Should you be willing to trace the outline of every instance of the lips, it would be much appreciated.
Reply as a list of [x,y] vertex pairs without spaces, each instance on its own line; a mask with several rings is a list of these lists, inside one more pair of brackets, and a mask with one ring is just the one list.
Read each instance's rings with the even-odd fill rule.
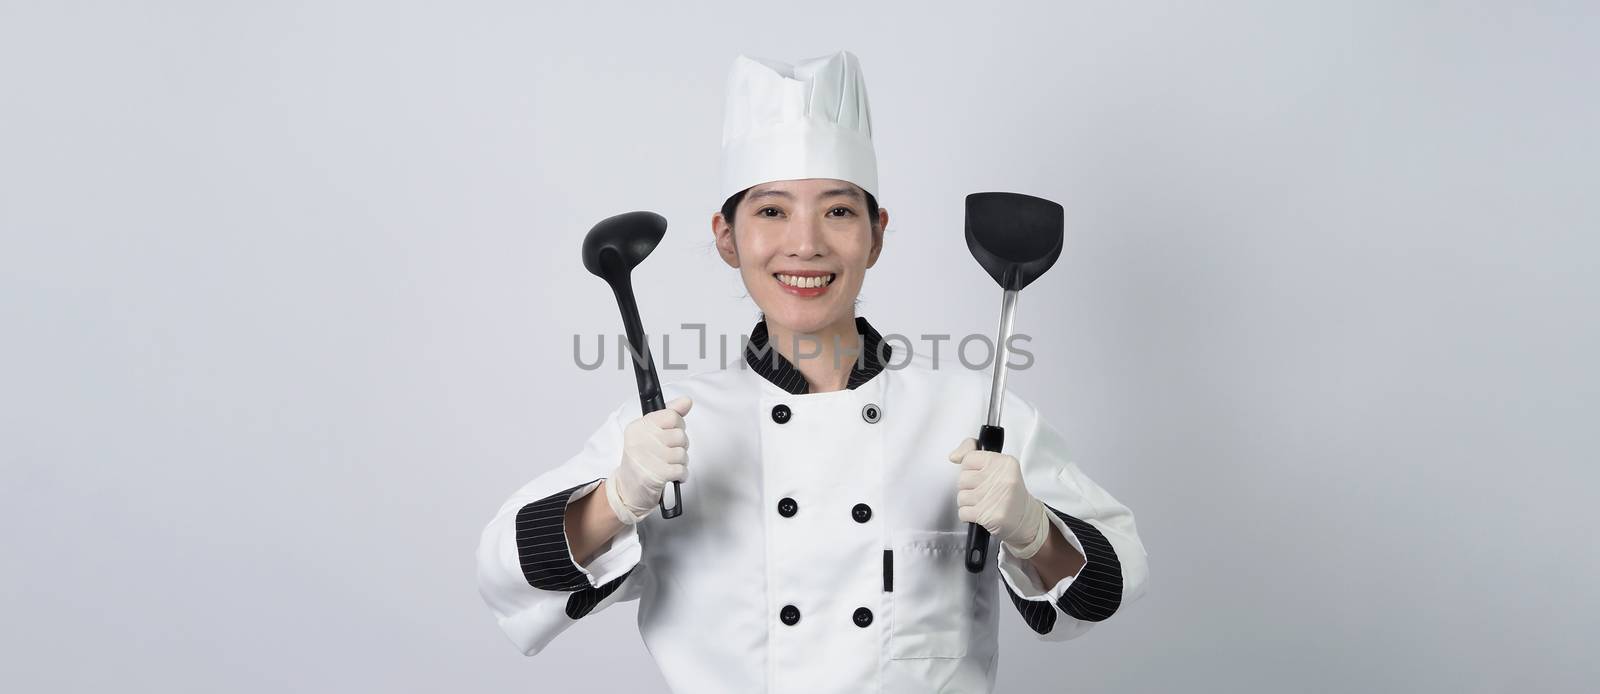
[[828,286],[837,276],[833,273],[799,274],[773,273],[773,275],[780,283],[790,287],[801,289],[815,289]]

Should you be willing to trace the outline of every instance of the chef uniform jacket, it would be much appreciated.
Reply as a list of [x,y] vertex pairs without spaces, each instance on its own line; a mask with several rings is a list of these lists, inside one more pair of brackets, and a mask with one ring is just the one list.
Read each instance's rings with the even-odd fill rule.
[[[695,406],[685,420],[690,437],[682,516],[667,520],[655,512],[615,536],[588,565],[578,565],[570,553],[563,527],[565,506],[592,491],[620,463],[625,425],[642,414],[636,397],[616,409],[576,455],[517,490],[484,529],[477,554],[479,590],[518,650],[533,656],[573,623],[623,600],[639,600],[637,619],[643,640],[673,691],[698,693],[990,692],[996,677],[998,615],[1014,611],[1040,640],[1061,641],[1077,637],[1143,592],[1148,564],[1131,512],[1069,462],[1063,439],[1029,403],[1008,392],[1003,410],[1004,452],[1018,457],[1028,491],[1048,507],[1050,522],[1088,561],[1077,575],[1045,587],[1028,561],[1017,559],[996,540],[983,573],[969,573],[963,562],[967,524],[957,518],[958,466],[948,461],[949,450],[984,423],[990,382],[985,374],[965,369],[934,369],[924,356],[889,368],[893,350],[864,318],[856,317],[862,352],[844,391],[809,393],[802,373],[768,345],[765,321],[755,325],[744,354],[747,365],[694,375],[663,387],[665,399],[689,395]],[[996,605],[996,573],[1010,605]]]

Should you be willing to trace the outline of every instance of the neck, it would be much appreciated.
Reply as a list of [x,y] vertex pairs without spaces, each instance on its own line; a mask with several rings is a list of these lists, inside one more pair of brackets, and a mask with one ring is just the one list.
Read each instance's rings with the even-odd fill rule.
[[855,317],[847,316],[812,333],[804,333],[767,319],[769,346],[790,362],[806,379],[811,393],[845,390],[851,372],[856,363],[861,348]]

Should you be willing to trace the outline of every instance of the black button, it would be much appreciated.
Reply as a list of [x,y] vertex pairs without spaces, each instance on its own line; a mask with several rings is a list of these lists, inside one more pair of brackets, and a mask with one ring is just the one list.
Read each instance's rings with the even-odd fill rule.
[[871,624],[873,620],[873,614],[867,607],[860,607],[855,610],[853,614],[853,621],[859,627],[865,628]]
[[772,408],[771,415],[774,422],[781,424],[785,423],[790,420],[791,410],[787,405],[779,404]]
[[862,408],[862,416],[865,421],[869,423],[876,423],[881,419],[882,411],[880,407],[875,404],[869,403]]
[[[797,607],[790,605],[785,605],[780,612],[780,619],[784,624],[792,626],[796,624],[800,618],[800,613]],[[870,613],[868,617],[870,621]]]
[[797,503],[793,498],[786,497],[779,500],[777,508],[779,513],[784,517],[791,517],[795,515],[797,511]]
[[859,523],[866,523],[872,518],[872,512],[871,507],[864,503],[858,503],[852,509],[852,516],[855,521]]

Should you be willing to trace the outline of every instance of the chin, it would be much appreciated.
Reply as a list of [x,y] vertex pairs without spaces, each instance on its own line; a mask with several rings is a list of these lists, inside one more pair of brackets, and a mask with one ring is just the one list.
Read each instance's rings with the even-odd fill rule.
[[780,324],[798,333],[818,333],[834,323],[848,317],[832,306],[825,307],[816,305],[802,306],[795,306],[789,301],[785,301],[790,297],[781,297],[768,309],[764,308],[763,312],[769,322]]

